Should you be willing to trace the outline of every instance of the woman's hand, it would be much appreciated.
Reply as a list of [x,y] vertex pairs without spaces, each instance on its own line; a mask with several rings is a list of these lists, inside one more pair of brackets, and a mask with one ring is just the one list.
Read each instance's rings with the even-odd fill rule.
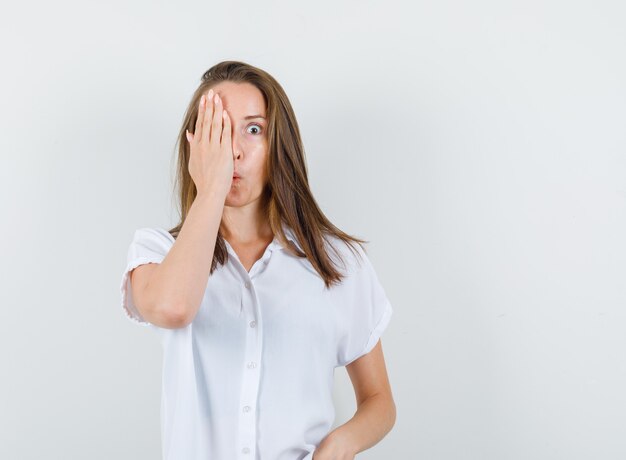
[[354,460],[356,454],[347,439],[343,439],[338,432],[332,432],[314,449],[312,460]]
[[223,192],[225,197],[231,188],[234,169],[234,161],[232,149],[230,117],[223,108],[221,99],[216,93],[213,99],[213,89],[209,89],[208,96],[201,97],[194,133],[186,132],[187,139],[190,145],[191,152],[188,166],[189,172],[199,195],[209,190]]

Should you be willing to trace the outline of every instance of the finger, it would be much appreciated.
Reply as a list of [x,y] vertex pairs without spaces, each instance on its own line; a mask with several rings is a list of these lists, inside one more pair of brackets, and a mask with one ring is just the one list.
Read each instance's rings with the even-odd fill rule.
[[201,140],[203,122],[204,118],[206,101],[205,95],[202,95],[200,99],[198,110],[198,114],[195,126],[194,134],[194,138]]
[[227,145],[231,145],[231,126],[229,114],[225,108],[223,111],[223,129],[221,139],[221,146]]
[[213,96],[213,89],[210,89],[206,101],[206,108],[204,116],[202,128],[203,130],[202,142],[206,141],[206,142],[210,141],[211,132],[210,133],[214,107]]
[[211,131],[211,141],[219,145],[220,143],[220,137],[222,133],[222,117],[223,108],[221,98],[216,94],[215,101],[215,110],[213,115]]

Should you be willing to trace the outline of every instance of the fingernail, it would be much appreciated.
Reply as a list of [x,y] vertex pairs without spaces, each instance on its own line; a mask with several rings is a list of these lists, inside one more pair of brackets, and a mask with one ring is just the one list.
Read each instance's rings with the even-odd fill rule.
[[186,137],[189,143],[190,142],[191,142],[190,132],[189,134],[188,130],[186,130]]
[[208,99],[211,100],[213,96],[214,92],[213,93],[213,89],[210,89],[208,93]]

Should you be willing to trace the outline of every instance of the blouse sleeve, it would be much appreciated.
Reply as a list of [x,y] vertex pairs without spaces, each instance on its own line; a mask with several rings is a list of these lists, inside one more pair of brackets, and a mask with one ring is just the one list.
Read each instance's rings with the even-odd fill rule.
[[371,351],[377,343],[390,321],[393,310],[389,300],[366,253],[358,246],[361,257],[352,267],[352,272],[344,279],[341,303],[341,335],[339,343],[337,361],[339,366],[345,366]]
[[140,228],[135,231],[127,253],[127,262],[126,267],[123,273],[120,287],[121,293],[121,304],[127,318],[137,325],[148,326],[152,324],[142,317],[133,300],[130,273],[133,269],[140,265],[148,263],[161,263],[174,243],[174,239],[168,231],[158,228]]

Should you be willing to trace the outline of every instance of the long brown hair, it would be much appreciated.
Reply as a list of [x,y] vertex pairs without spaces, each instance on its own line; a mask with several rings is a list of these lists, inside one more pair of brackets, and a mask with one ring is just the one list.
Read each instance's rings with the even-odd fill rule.
[[[291,253],[299,257],[306,257],[324,281],[326,288],[330,288],[331,284],[340,283],[344,276],[337,268],[327,253],[325,242],[331,236],[343,241],[356,255],[355,245],[370,242],[347,234],[331,223],[321,211],[310,190],[304,149],[294,111],[281,85],[268,73],[247,63],[236,61],[223,61],[208,69],[202,76],[200,85],[195,91],[187,108],[177,140],[178,160],[175,184],[179,195],[180,223],[168,231],[173,237],[177,237],[197,193],[195,185],[188,171],[190,150],[185,131],[194,132],[198,112],[199,98],[212,87],[223,81],[254,84],[263,94],[267,109],[268,127],[267,131],[269,152],[267,163],[268,181],[265,191],[268,201],[268,220],[274,234]],[[210,272],[227,261],[228,252],[219,229]],[[283,231],[283,223],[291,228],[294,235],[304,252],[289,243]],[[331,245],[333,251],[346,266],[340,253]]]

